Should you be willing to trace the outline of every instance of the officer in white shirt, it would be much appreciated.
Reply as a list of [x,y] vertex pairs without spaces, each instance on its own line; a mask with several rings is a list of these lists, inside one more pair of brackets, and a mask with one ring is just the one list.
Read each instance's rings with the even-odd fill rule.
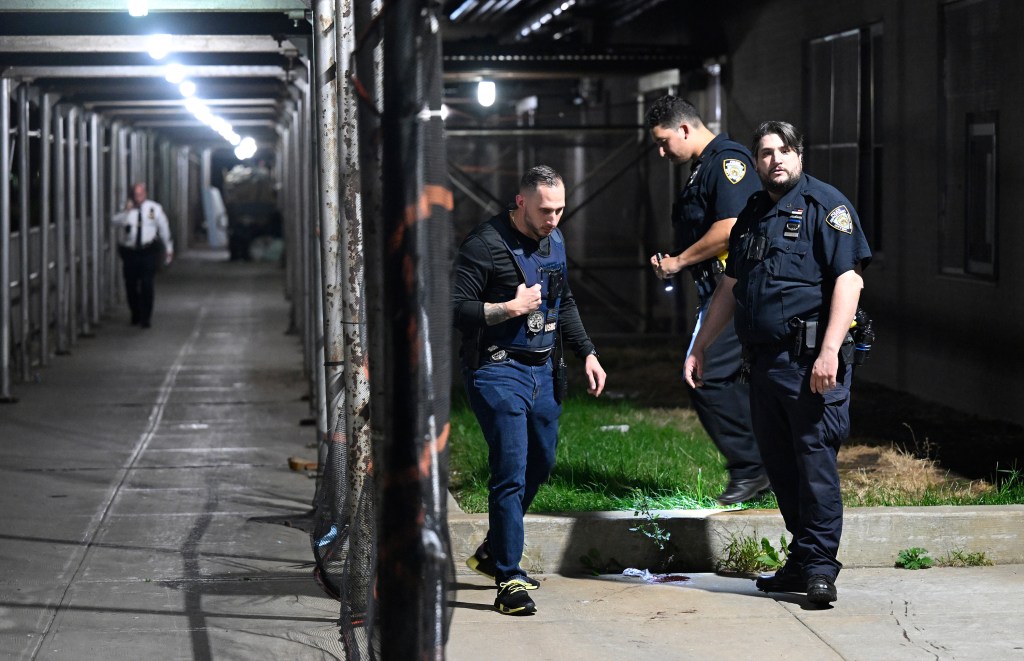
[[154,278],[162,253],[166,264],[170,264],[173,258],[173,245],[167,217],[161,205],[147,198],[147,192],[145,183],[138,182],[133,185],[131,198],[126,203],[125,210],[113,216],[112,221],[118,228],[117,235],[129,308],[131,312],[131,323],[149,329],[154,299]]

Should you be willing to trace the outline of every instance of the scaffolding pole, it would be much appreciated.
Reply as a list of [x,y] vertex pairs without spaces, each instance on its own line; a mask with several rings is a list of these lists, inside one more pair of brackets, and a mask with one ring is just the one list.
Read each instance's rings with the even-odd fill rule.
[[381,119],[383,194],[382,216],[384,253],[373,258],[383,264],[384,337],[383,342],[386,427],[375,435],[379,486],[379,525],[378,618],[382,657],[386,659],[443,659],[448,620],[446,588],[452,570],[446,511],[451,329],[449,269],[452,197],[448,182],[441,114],[442,83],[438,5],[424,0],[394,0],[384,12],[383,115]]
[[10,197],[10,144],[8,138],[11,126],[10,111],[11,82],[9,78],[0,77],[0,402],[11,402],[15,401],[11,394],[10,354],[12,340],[10,330],[12,318],[11,314],[10,269],[11,216]]

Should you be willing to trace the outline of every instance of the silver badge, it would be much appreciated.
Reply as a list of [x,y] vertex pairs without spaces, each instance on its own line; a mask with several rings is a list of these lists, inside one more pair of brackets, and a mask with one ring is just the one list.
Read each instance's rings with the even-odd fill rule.
[[534,333],[540,332],[544,326],[545,317],[543,313],[537,310],[535,310],[528,315],[526,322],[528,331]]
[[491,361],[501,361],[505,359],[507,355],[507,353],[503,348],[490,355]]

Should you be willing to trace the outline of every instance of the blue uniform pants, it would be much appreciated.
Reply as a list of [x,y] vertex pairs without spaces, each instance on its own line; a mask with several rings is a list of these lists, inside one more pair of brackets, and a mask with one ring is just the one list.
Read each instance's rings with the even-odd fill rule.
[[[737,381],[741,363],[741,346],[733,325],[729,324],[706,350],[704,355],[702,387],[695,389],[687,386],[694,408],[705,430],[726,461],[726,467],[732,480],[755,479],[764,473],[759,447],[752,428],[749,385]],[[693,335],[694,339],[701,327],[710,299],[702,303]],[[692,341],[687,356],[692,349]]]
[[842,529],[843,510],[836,460],[839,447],[849,433],[849,392],[853,368],[841,365],[836,387],[824,395],[811,393],[809,379],[814,356],[792,358],[789,351],[754,351],[751,367],[751,409],[755,433],[761,448],[761,454],[786,526],[792,537],[788,562],[802,569],[805,576],[824,575],[834,580],[842,566],[837,557]]
[[520,565],[524,547],[523,517],[541,485],[547,480],[554,465],[561,405],[554,400],[552,362],[537,366],[529,366],[510,359],[485,363],[475,370],[463,369],[464,378],[470,405],[476,416],[489,447],[489,549],[497,567],[496,582],[500,583],[525,574]]

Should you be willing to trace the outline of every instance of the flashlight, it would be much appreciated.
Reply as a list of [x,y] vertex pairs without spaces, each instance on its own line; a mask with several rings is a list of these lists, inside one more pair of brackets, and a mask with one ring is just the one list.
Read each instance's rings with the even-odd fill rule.
[[[666,279],[664,286],[664,291],[668,292],[672,292],[674,288],[673,283],[671,279]],[[660,253],[656,253],[656,258],[659,266],[661,265],[663,254],[659,252]]]

